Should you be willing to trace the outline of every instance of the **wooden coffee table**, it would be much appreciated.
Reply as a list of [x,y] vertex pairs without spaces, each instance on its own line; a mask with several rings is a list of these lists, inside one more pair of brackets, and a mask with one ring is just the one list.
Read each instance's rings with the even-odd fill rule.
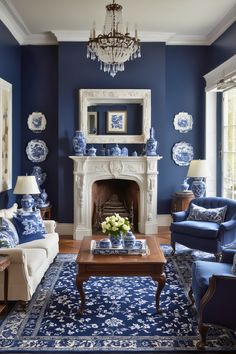
[[85,236],[82,241],[78,256],[76,261],[78,265],[78,273],[76,278],[76,282],[80,295],[80,304],[78,312],[82,315],[85,305],[85,296],[83,288],[83,283],[91,276],[110,276],[114,277],[140,276],[151,276],[153,280],[158,283],[156,294],[156,309],[159,314],[160,312],[160,294],[165,285],[166,277],[164,271],[164,267],[166,260],[155,236],[141,236],[140,239],[146,239],[150,253],[147,255],[93,255],[90,249],[91,239],[99,240],[99,237],[91,236]]

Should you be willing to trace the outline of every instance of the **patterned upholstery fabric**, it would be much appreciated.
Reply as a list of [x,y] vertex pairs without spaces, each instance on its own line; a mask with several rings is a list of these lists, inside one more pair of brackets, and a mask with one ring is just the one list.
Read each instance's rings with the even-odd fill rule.
[[37,210],[36,212],[25,212],[27,213],[20,212],[17,216],[13,217],[13,221],[18,233],[19,239],[19,244],[24,243],[39,239],[43,239],[45,230],[44,231],[43,222],[40,214]]
[[10,248],[14,248],[18,243],[19,245],[19,240],[17,232],[15,228],[15,227],[11,221],[3,217],[2,220],[0,228],[0,248],[5,248],[3,247]]
[[225,217],[227,210],[227,206],[225,206],[217,208],[206,208],[198,206],[193,203],[192,203],[190,208],[189,215],[187,219],[189,220],[198,221],[203,221],[212,222],[220,224],[225,221]]

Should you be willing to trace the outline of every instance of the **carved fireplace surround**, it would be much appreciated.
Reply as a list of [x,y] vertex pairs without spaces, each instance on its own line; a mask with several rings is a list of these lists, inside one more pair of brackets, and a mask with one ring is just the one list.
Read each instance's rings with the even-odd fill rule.
[[138,216],[138,232],[145,234],[157,234],[157,199],[158,185],[157,181],[158,173],[158,161],[163,157],[159,156],[119,157],[111,156],[107,157],[99,156],[94,157],[84,156],[69,156],[74,162],[74,167],[73,171],[74,177],[74,239],[79,240],[84,236],[92,234],[92,213],[93,209],[92,190],[93,183],[101,180],[114,179],[131,180],[136,182],[139,187]]

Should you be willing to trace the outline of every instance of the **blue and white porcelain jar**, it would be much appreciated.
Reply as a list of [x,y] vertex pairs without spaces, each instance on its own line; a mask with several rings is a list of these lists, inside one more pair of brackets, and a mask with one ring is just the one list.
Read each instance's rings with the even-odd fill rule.
[[153,126],[150,130],[150,137],[147,141],[146,146],[146,155],[149,156],[156,156],[157,154],[158,143],[156,139],[154,137],[154,129]]
[[121,154],[121,149],[120,149],[118,144],[116,144],[114,148],[112,150],[112,156],[120,156]]
[[124,247],[128,249],[132,249],[135,245],[136,241],[135,235],[131,232],[133,231],[127,231],[126,235],[125,235],[123,240],[124,244]]
[[110,239],[112,247],[113,248],[117,248],[122,246],[122,234],[120,233],[117,235],[110,234],[109,237],[110,235]]
[[86,140],[82,131],[78,130],[74,133],[76,133],[73,139],[73,145],[74,151],[76,156],[82,156],[86,154]]
[[92,147],[89,148],[88,153],[89,156],[96,156],[96,153],[97,149],[92,146]]
[[99,247],[102,248],[111,248],[111,244],[112,246],[110,239],[108,238],[103,238],[105,239],[101,239],[99,243]]

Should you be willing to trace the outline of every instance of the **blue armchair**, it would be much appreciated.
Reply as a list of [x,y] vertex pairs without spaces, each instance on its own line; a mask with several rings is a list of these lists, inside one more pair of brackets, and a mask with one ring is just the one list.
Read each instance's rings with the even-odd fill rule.
[[[172,254],[175,252],[175,242],[179,243],[187,247],[215,254],[218,259],[223,246],[232,243],[236,238],[236,201],[230,199],[218,197],[206,197],[204,198],[197,198],[191,201],[187,210],[179,212],[173,213],[173,221],[170,227],[171,235],[171,244],[173,249]],[[189,220],[190,210],[196,206],[206,208],[207,210],[211,209],[227,207],[223,222],[215,221],[216,220],[206,221],[203,217],[203,220]]]
[[206,344],[206,339],[209,326],[220,326],[235,331],[236,329],[236,277],[232,272],[233,255],[235,254],[236,250],[223,249],[221,262],[195,261],[192,267],[192,285],[189,294],[193,304],[195,299],[196,308],[198,312],[199,318],[198,326],[200,334],[200,340],[197,344],[198,349],[203,349]]

